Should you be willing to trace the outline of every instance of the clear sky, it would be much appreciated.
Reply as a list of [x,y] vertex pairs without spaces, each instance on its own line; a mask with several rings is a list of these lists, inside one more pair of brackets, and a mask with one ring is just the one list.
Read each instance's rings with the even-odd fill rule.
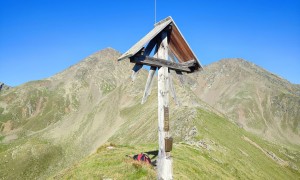
[[[123,53],[153,28],[154,20],[154,0],[55,0],[0,0],[0,81],[12,86],[19,85],[28,81],[42,79],[53,75],[67,68],[93,53],[107,47],[111,47]],[[300,0],[208,0],[204,1],[196,0],[157,0],[157,21],[171,15],[181,31],[203,65],[207,65],[223,58],[232,58],[236,57],[243,58],[260,66],[267,70],[280,76],[294,83],[300,84]]]

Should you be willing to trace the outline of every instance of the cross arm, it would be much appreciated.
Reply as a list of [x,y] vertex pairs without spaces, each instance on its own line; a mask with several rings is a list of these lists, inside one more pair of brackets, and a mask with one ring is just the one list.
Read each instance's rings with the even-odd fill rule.
[[169,69],[176,70],[184,72],[192,72],[193,67],[197,61],[193,60],[183,63],[178,63],[170,61],[165,60],[163,59],[146,56],[135,56],[130,59],[131,62],[134,63],[143,65],[147,65],[157,67],[168,67]]

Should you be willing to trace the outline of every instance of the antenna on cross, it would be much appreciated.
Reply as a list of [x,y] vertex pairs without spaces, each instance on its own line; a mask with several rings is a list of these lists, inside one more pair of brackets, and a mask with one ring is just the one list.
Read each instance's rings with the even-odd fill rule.
[[154,19],[155,23],[153,24],[156,24],[156,0],[154,0]]

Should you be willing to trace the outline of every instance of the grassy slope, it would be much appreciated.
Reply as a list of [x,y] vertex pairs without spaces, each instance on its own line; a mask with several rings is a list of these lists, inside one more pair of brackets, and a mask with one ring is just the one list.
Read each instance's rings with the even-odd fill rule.
[[[88,60],[56,76],[52,82],[66,82],[51,86],[48,80],[27,83],[23,86],[3,94],[0,100],[7,103],[6,113],[4,107],[0,110],[0,123],[11,121],[17,138],[8,144],[4,142],[6,137],[0,135],[0,179],[30,179],[39,178],[43,179],[52,175],[88,154],[113,134],[109,141],[118,145],[115,149],[110,151],[102,147],[94,154],[82,160],[74,166],[60,173],[58,177],[67,178],[88,178],[110,177],[134,179],[141,177],[151,178],[155,176],[155,170],[147,166],[142,166],[126,158],[125,154],[132,154],[157,149],[157,110],[156,104],[157,90],[154,85],[153,92],[145,105],[140,105],[141,96],[147,76],[141,72],[135,82],[123,81],[119,84],[113,77],[117,74],[125,78],[130,70],[127,66],[115,65],[109,60],[95,66],[99,61]],[[206,111],[194,108],[199,106],[208,109],[196,98],[191,91],[177,86],[178,97],[187,101],[180,107],[173,107],[175,102],[171,101],[170,116],[172,133],[177,143],[174,148],[174,170],[175,178],[195,178],[202,177],[213,178],[217,177],[228,178],[234,177],[267,178],[294,178],[299,176],[299,172],[292,169],[300,168],[299,159],[299,147],[282,147],[262,140],[238,128],[227,120]],[[260,149],[244,140],[244,136],[248,137],[267,152],[272,152],[291,164],[286,167],[280,166]],[[100,68],[111,66],[126,70],[111,71],[107,73],[107,69]],[[87,77],[94,77],[90,81]]]
[[[120,97],[123,95],[116,86],[122,84],[127,77],[125,73],[130,72],[130,65],[124,62],[116,64],[120,54],[114,50],[107,49],[93,54],[77,64],[60,73],[46,80],[33,81],[0,93],[0,179],[28,179],[39,178],[44,179],[82,158],[89,154],[106,141],[121,123],[122,119],[118,118],[118,108]],[[116,107],[113,112],[110,107]]]
[[10,144],[0,144],[0,158],[1,156],[0,165],[0,179],[32,179],[46,175],[50,173],[58,167],[64,167],[60,165],[62,164],[64,156],[63,148],[46,141],[39,138],[25,138],[15,141]]
[[[227,179],[299,179],[300,173],[296,167],[300,167],[300,156],[299,147],[289,148],[270,143],[255,136],[239,128],[225,119],[212,113],[198,109],[195,117],[191,123],[198,129],[197,133],[187,141],[175,142],[172,153],[174,164],[174,179],[214,179],[218,178]],[[138,164],[125,156],[143,152],[152,151],[158,149],[154,141],[147,144],[143,140],[138,137],[134,138],[131,136],[127,136],[137,143],[133,145],[123,144],[117,144],[113,150],[108,149],[104,146],[100,147],[97,152],[86,158],[72,167],[59,173],[55,178],[64,179],[72,179],[76,178],[91,179],[105,178],[124,179],[135,179],[139,178],[146,179],[155,179],[155,169],[146,165]],[[262,149],[267,152],[272,152],[278,157],[285,161],[290,162],[286,165],[280,165],[273,159],[264,153]],[[111,139],[113,144],[118,141],[118,136]],[[250,139],[256,146],[246,141],[244,137]],[[126,137],[125,133],[122,137]]]

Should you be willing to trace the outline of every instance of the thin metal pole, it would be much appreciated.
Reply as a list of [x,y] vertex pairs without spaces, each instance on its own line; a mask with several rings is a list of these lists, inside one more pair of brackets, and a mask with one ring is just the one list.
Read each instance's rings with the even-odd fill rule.
[[153,24],[156,24],[156,0],[154,0],[154,17],[155,23]]

